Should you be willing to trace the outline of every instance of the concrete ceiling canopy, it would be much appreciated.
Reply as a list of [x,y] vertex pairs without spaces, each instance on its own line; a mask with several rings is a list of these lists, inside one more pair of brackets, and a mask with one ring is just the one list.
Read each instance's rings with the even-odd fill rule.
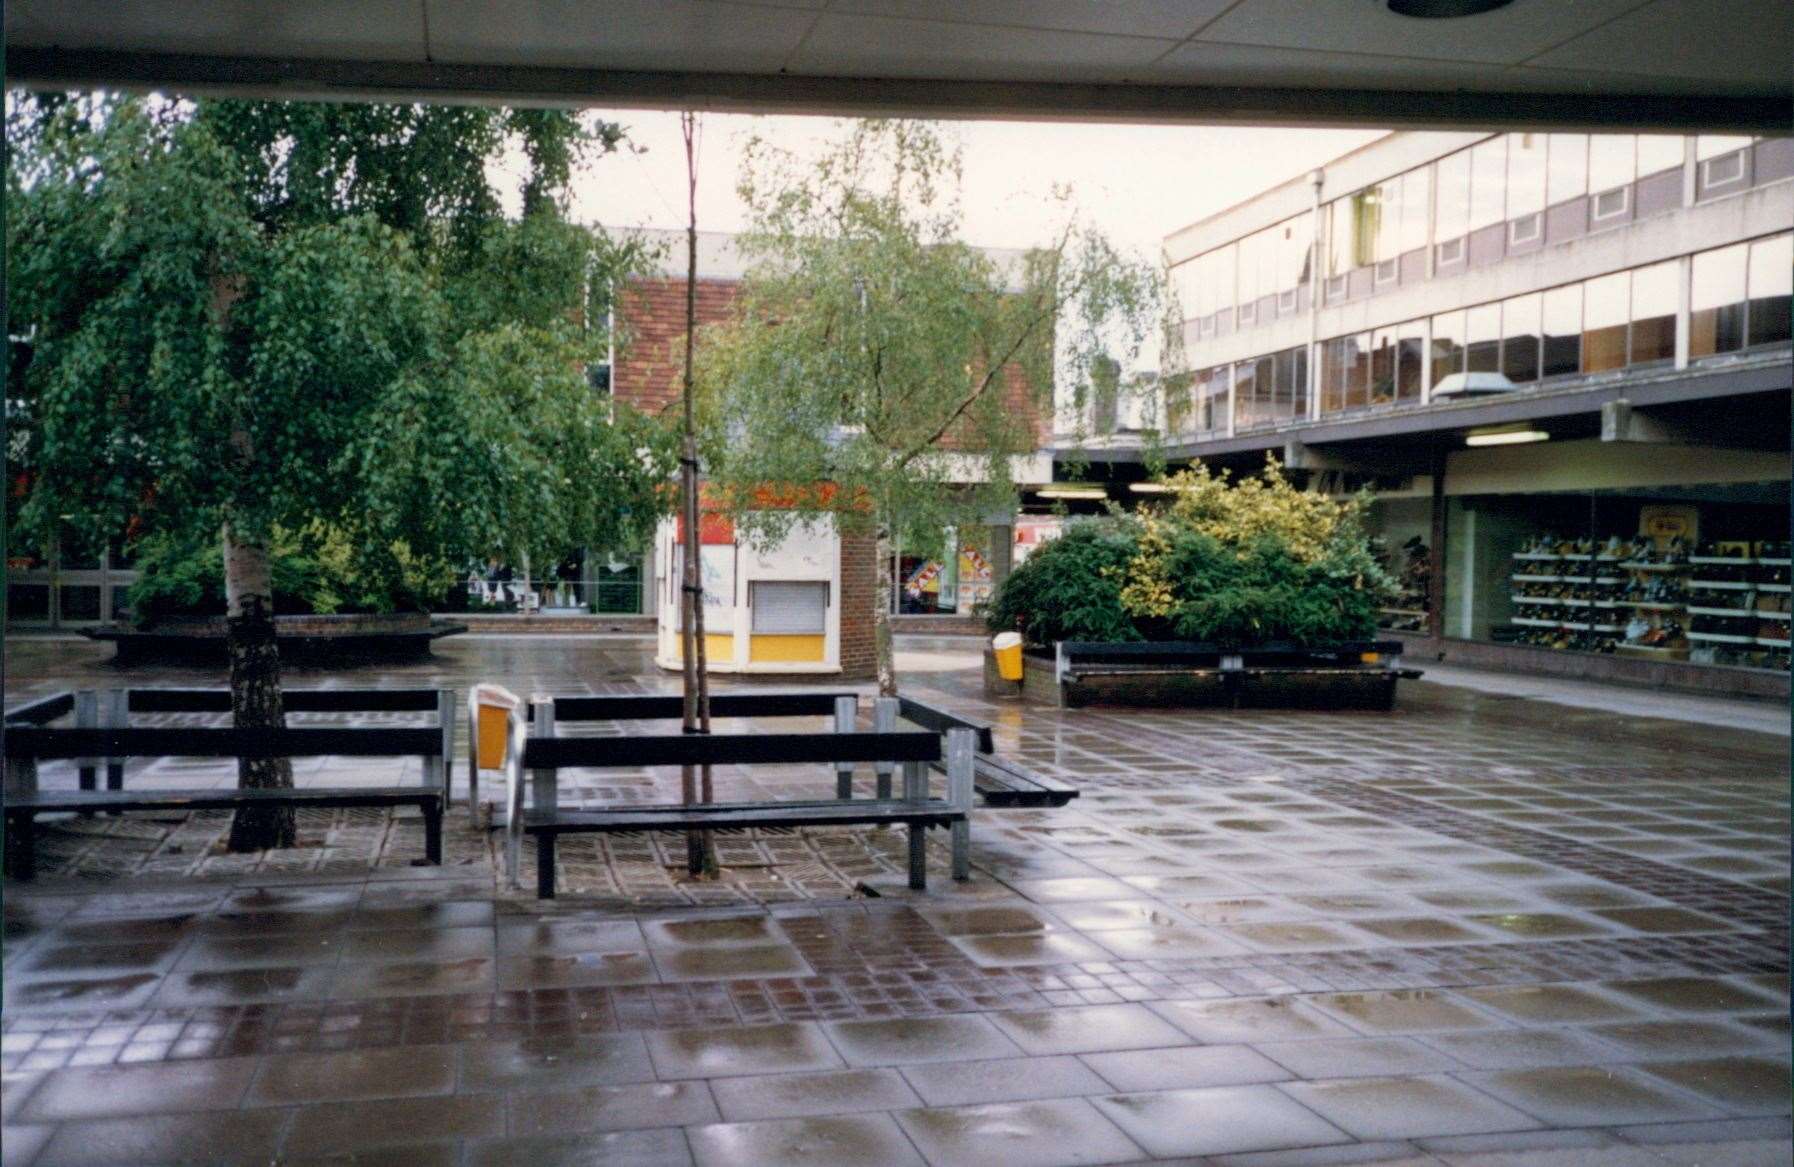
[[[560,0],[13,0],[5,6],[8,81],[15,85],[148,87],[302,97],[461,100],[823,113],[1176,122],[1486,128],[1563,126],[1788,133],[1794,37],[1785,0],[1520,0],[1450,19],[1414,19],[1386,0],[923,0]],[[1397,0],[1397,4],[1482,8],[1487,0]]]

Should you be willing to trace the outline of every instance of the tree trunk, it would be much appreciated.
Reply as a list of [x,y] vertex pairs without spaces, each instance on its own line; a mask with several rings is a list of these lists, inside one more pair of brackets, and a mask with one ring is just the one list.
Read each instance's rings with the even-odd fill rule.
[[[233,723],[239,729],[285,729],[278,649],[272,615],[271,567],[265,542],[238,540],[227,522],[222,533],[227,610],[227,638]],[[295,813],[292,807],[247,807],[236,810],[229,837],[229,851],[238,852],[293,846],[296,838]],[[239,759],[239,788],[293,788],[290,759]]]
[[874,591],[874,610],[872,614],[874,631],[875,663],[879,694],[885,697],[897,696],[897,680],[895,672],[891,622],[891,613],[895,592],[890,527],[880,522],[876,541],[877,571],[877,585]]

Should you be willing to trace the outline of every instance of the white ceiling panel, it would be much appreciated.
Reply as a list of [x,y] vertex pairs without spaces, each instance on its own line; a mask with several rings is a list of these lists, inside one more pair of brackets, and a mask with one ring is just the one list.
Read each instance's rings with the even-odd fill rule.
[[1152,62],[1177,44],[1170,40],[831,13],[824,13],[790,63],[791,72],[814,75],[913,78],[960,78],[979,81],[1120,81],[1140,78]]
[[1236,0],[1117,0],[1096,4],[1087,0],[982,0],[978,3],[966,3],[961,0],[834,0],[831,11],[1068,31],[1177,39],[1188,38],[1229,8]]
[[1203,29],[1198,39],[1207,42],[1469,62],[1518,63],[1634,8],[1641,0],[1515,0],[1511,5],[1483,14],[1451,19],[1420,19],[1394,14],[1383,0],[1245,0]]
[[693,0],[548,0],[514,7],[504,20],[495,19],[493,5],[485,0],[429,0],[430,42],[434,61],[462,63],[495,63],[524,58],[543,66],[732,73],[775,72],[786,62],[816,18],[816,12],[791,7]]
[[1785,92],[1794,73],[1794,4],[1783,2],[1768,5],[1772,19],[1763,19],[1760,5],[1742,0],[1657,0],[1589,33],[1570,40],[1529,60],[1528,64],[1593,70],[1612,69],[1644,74],[1706,79],[1725,89],[1776,87]]

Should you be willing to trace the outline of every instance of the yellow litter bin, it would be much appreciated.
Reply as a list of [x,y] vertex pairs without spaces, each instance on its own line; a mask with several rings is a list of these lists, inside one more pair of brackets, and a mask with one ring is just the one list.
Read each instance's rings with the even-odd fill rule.
[[1005,631],[992,638],[992,646],[999,676],[1005,681],[1020,682],[1023,678],[1022,639],[1019,633]]
[[469,789],[470,812],[476,823],[480,821],[481,801],[479,794],[480,770],[501,770],[505,765],[508,734],[508,721],[513,711],[521,707],[521,700],[501,686],[490,684],[477,684],[469,691],[468,698],[470,760]]

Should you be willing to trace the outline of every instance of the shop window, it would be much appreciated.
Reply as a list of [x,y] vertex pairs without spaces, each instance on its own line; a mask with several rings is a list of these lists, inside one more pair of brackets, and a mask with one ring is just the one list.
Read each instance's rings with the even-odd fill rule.
[[1524,220],[1532,219],[1535,227],[1525,238],[1536,237],[1536,216],[1545,209],[1547,194],[1547,135],[1535,133],[1520,133],[1507,135],[1507,176],[1506,217],[1513,222],[1515,229],[1509,233],[1516,242],[1522,239],[1517,229]]
[[1747,341],[1752,347],[1787,343],[1790,339],[1790,295],[1794,281],[1794,235],[1784,235],[1751,244],[1749,264],[1749,297]]
[[1547,204],[1553,206],[1587,195],[1588,190],[1588,165],[1589,139],[1587,134],[1550,134],[1548,145],[1547,176]]
[[1741,244],[1695,255],[1692,259],[1689,351],[1691,359],[1735,351],[1745,347],[1745,333],[1748,245]]
[[1416,402],[1421,399],[1424,387],[1426,346],[1425,335],[1425,321],[1410,321],[1398,329],[1398,351],[1396,363],[1396,399],[1401,402]]
[[59,590],[59,618],[63,621],[95,621],[101,619],[101,588],[97,585],[64,585]]
[[1392,328],[1376,330],[1372,336],[1369,351],[1370,358],[1369,385],[1369,404],[1376,406],[1393,404],[1396,398],[1396,330]]
[[1641,364],[1672,360],[1675,356],[1679,261],[1670,261],[1637,269],[1632,274],[1630,315],[1631,333],[1629,364]]
[[1288,349],[1275,354],[1274,361],[1277,390],[1278,417],[1290,419],[1306,417],[1308,412],[1307,365],[1307,348],[1303,346]]
[[1542,345],[1541,376],[1546,377],[1573,375],[1581,371],[1581,343],[1583,304],[1583,287],[1579,283],[1545,292],[1542,298]]
[[1437,388],[1446,377],[1463,371],[1465,363],[1465,312],[1457,311],[1432,317],[1431,362],[1431,385]]
[[1636,175],[1641,178],[1682,167],[1685,160],[1685,139],[1679,135],[1641,135],[1637,137],[1636,154]]
[[1469,151],[1461,151],[1439,161],[1435,168],[1435,179],[1437,186],[1434,237],[1438,245],[1437,260],[1441,263],[1453,263],[1462,259],[1462,239],[1468,233],[1470,214],[1470,186],[1471,156]]
[[750,605],[752,612],[752,633],[768,635],[817,635],[826,632],[826,613],[828,605],[829,583],[823,582],[769,581],[761,580],[750,583]]
[[1582,371],[1591,373],[1620,368],[1626,364],[1630,272],[1619,273],[1587,281],[1584,285],[1584,319],[1582,337]]
[[46,584],[9,584],[7,588],[7,606],[6,617],[7,621],[48,621],[50,613],[50,587]]
[[1500,371],[1501,306],[1497,303],[1469,309],[1466,314],[1466,370],[1471,373],[1495,373]]
[[1527,384],[1538,380],[1540,373],[1540,339],[1542,312],[1542,296],[1536,293],[1508,299],[1502,306],[1502,338],[1501,371],[1508,380],[1516,384]]
[[1234,366],[1234,392],[1235,424],[1237,428],[1247,428],[1257,424],[1261,419],[1256,392],[1256,363],[1248,361]]
[[1471,181],[1468,231],[1473,232],[1500,222],[1505,218],[1505,199],[1507,152],[1507,138],[1497,137],[1477,145],[1471,152]]

